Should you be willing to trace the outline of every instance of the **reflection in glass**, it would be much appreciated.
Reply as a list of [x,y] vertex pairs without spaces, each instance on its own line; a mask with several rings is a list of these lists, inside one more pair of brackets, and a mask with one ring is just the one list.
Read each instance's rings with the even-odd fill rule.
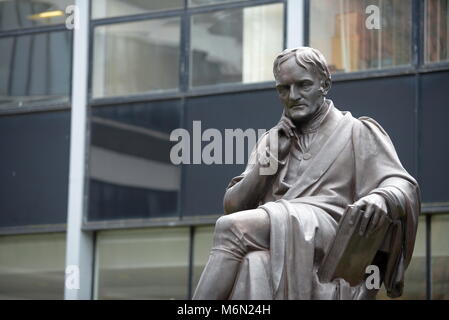
[[162,101],[150,103],[139,103],[107,107],[100,107],[92,109],[90,160],[89,165],[90,176],[89,195],[89,212],[88,216],[90,221],[139,218],[172,217],[178,215],[178,196],[181,180],[181,168],[172,164],[170,160],[170,150],[173,143],[169,139],[171,131],[180,127],[180,103],[176,101]]
[[67,103],[70,90],[71,42],[71,32],[51,32],[49,33],[42,33],[12,37],[0,38],[0,50],[2,57],[0,61],[0,108],[15,107],[20,107],[34,104],[51,103]]
[[272,64],[275,57],[283,48],[283,4],[273,4],[269,5],[220,11],[194,15],[192,19],[190,63],[191,63],[190,85],[194,87],[224,83],[249,83],[263,81],[273,81]]
[[155,11],[175,9],[182,8],[184,5],[184,0],[111,0],[95,0],[91,1],[92,5],[92,19],[129,15],[138,14]]
[[[425,217],[421,216],[419,219],[416,240],[413,255],[410,263],[405,273],[404,287],[403,294],[399,299],[410,300],[422,300],[426,299],[426,274],[425,251]],[[389,299],[386,293],[384,286],[383,285],[377,297],[378,300]]]
[[26,235],[0,236],[0,299],[64,299],[65,239],[65,234],[40,234],[38,235]]
[[21,28],[42,26],[52,24],[64,24],[67,18],[66,11],[67,6],[73,5],[74,0],[0,0],[0,30],[4,30]]
[[425,63],[434,62],[449,61],[449,0],[426,0],[425,31]]
[[[208,5],[212,5],[226,3],[239,1],[243,1],[241,0],[188,0],[188,6],[190,7],[194,7]],[[247,1],[249,0],[245,0]]]
[[[323,0],[311,0],[310,17],[310,45],[318,49],[326,56],[331,72],[349,72],[373,69],[380,69],[411,64],[411,0],[400,1],[390,0],[337,0],[333,1]],[[369,5],[373,5],[380,9],[379,19],[380,29],[368,29],[367,24],[371,27],[373,11],[367,14],[366,10]]]
[[94,39],[93,97],[100,97],[126,95],[156,91],[163,91],[178,88],[179,79],[180,39],[180,17],[108,25],[95,28]]
[[445,214],[443,215],[436,215],[432,217],[432,225],[431,229],[432,235],[431,243],[432,265],[432,299],[438,299],[445,300],[449,299],[449,214]]
[[121,231],[109,231],[99,232],[97,236],[97,243],[96,272],[98,287],[96,295],[98,299],[187,299],[187,287],[189,240],[189,228],[162,228],[160,229],[141,229]]
[[205,227],[195,227],[194,249],[193,251],[194,255],[193,262],[193,268],[194,275],[192,288],[195,289],[197,285],[203,270],[207,262],[209,257],[210,251],[213,245],[214,227],[212,226]]

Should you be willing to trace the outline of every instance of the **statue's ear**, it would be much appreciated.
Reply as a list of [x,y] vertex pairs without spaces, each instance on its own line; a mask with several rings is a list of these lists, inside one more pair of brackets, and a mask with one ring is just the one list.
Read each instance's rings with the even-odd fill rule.
[[329,91],[331,87],[331,81],[330,79],[326,79],[326,80],[321,81],[321,90],[324,96],[326,96]]

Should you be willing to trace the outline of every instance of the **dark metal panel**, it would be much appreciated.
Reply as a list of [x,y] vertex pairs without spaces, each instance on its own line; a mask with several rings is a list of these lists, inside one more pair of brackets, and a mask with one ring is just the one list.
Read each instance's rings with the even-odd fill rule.
[[6,227],[47,224],[64,224],[66,220],[68,180],[70,112],[52,112],[50,113],[37,113],[22,115],[0,117],[0,173],[0,227]]
[[449,96],[449,72],[437,72],[437,73],[422,74],[421,116],[422,115],[420,131],[420,155],[419,153],[421,183],[423,200],[426,202],[449,202],[449,124],[448,126],[449,112],[448,100]]
[[[192,137],[193,121],[201,120],[202,131],[212,127],[221,131],[224,140],[224,129],[233,129],[240,128],[244,130],[249,128],[256,129],[269,129],[275,125],[280,118],[282,110],[282,106],[274,89],[249,92],[212,96],[193,98],[187,99],[185,111],[186,127]],[[183,166],[184,176],[182,203],[183,216],[214,215],[221,214],[223,210],[222,203],[225,189],[231,179],[241,173],[246,165],[240,164],[191,164]],[[248,160],[246,155],[245,162]]]
[[336,107],[343,111],[346,110],[350,111],[354,117],[367,116],[373,118],[386,130],[392,140],[401,161],[404,166],[409,173],[416,177],[417,173],[416,147],[417,141],[415,87],[414,76],[401,76],[395,77],[370,79],[340,82],[334,83],[330,93],[330,97],[334,102]]

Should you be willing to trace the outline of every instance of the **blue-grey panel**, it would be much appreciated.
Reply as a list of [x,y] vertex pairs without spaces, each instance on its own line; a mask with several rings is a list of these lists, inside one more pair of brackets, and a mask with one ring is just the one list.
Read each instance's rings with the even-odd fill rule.
[[0,215],[0,226],[3,227],[66,223],[68,182],[70,116],[70,112],[50,112],[0,117]]
[[181,167],[173,165],[170,161],[170,150],[173,143],[169,141],[170,133],[181,126],[181,100],[169,100],[144,103],[134,103],[92,108],[91,113],[91,138],[89,162],[89,198],[88,221],[140,218],[171,217],[179,215],[178,202],[179,191],[181,183]]
[[409,173],[416,177],[417,173],[416,147],[417,141],[415,89],[416,91],[415,76],[401,76],[399,77],[379,78],[349,81],[339,82],[334,83],[330,93],[330,97],[334,102],[336,107],[343,111],[346,110],[350,111],[355,117],[368,116],[374,119],[386,130],[393,142],[400,159],[403,165]]
[[422,195],[424,202],[449,202],[449,127],[448,123],[449,115],[449,107],[448,103],[449,93],[449,72],[445,72],[431,73],[422,75],[422,92],[421,101],[422,105],[420,113],[421,115],[420,126],[420,151],[419,155],[420,163],[420,179],[422,190]]
[[[185,117],[185,126],[192,136],[193,121],[201,121],[202,131],[211,128],[219,129],[224,138],[224,129],[235,129],[239,128],[243,130],[250,129],[269,129],[277,123],[281,116],[282,106],[274,89],[258,91],[193,98],[186,100]],[[222,214],[223,210],[222,202],[225,189],[231,179],[241,173],[246,165],[240,164],[191,164],[183,166],[184,178],[182,198],[182,214],[188,216]],[[245,164],[248,159],[245,155]],[[224,162],[224,153],[222,160]]]

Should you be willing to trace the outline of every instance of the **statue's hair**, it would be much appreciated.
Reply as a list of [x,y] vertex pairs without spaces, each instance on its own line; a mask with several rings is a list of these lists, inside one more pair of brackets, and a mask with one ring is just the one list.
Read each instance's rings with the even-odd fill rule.
[[306,69],[310,67],[316,70],[320,76],[322,76],[323,80],[331,80],[331,75],[326,62],[325,58],[321,52],[316,49],[309,47],[297,47],[299,48],[287,49],[282,52],[275,58],[273,66],[273,71],[275,79],[277,79],[277,76],[280,70],[280,65],[291,57],[295,57],[295,62],[300,66]]

